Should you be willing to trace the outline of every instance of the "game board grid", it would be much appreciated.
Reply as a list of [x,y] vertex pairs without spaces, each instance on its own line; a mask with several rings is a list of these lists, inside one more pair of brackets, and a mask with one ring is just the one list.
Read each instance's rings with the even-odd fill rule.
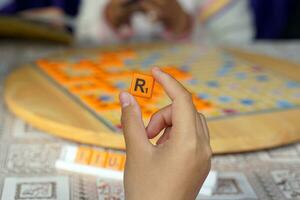
[[[234,116],[242,114],[254,114],[263,112],[277,111],[282,109],[273,103],[279,100],[275,95],[267,94],[264,93],[264,99],[261,98],[262,91],[270,90],[275,87],[279,88],[283,87],[283,83],[286,79],[271,71],[236,59],[227,54],[221,54],[217,51],[212,54],[209,54],[206,59],[209,65],[215,67],[206,67],[199,68],[198,81],[195,86],[194,86],[185,81],[186,86],[194,91],[201,91],[211,95],[207,100],[212,102],[215,105],[213,109],[201,111],[211,120],[218,119],[230,116],[221,110],[229,110],[233,107],[235,111]],[[125,62],[125,68],[121,70],[126,71],[130,69],[142,68],[141,71],[149,70],[153,63],[159,63],[159,65],[171,64],[172,65],[186,67],[188,68],[193,67],[202,62],[200,57],[195,57],[196,53],[188,53],[198,48],[187,45],[177,49],[176,51],[171,52],[169,47],[162,47],[159,52],[153,52],[153,48],[137,52],[138,61],[133,60],[130,64]],[[103,122],[114,130],[115,125],[120,123],[119,122],[120,111],[108,112],[103,112],[93,111],[96,117],[102,116],[101,121]],[[208,88],[205,84],[210,81],[212,81],[212,77],[218,78],[219,86],[215,88]],[[300,98],[299,99],[294,98],[289,94],[288,98],[284,97],[295,105],[290,106],[290,108],[294,108],[298,105],[300,105]],[[220,90],[224,94],[233,98],[231,102],[220,102],[218,98],[220,98]],[[245,80],[236,80],[233,75],[238,73],[243,73],[250,77]],[[239,102],[243,99],[248,99],[249,97],[255,101],[255,105],[243,105]],[[258,85],[254,80],[258,75],[263,78],[266,76],[267,82],[262,82]],[[95,51],[95,55],[90,55],[88,56],[94,59],[98,59],[101,55]],[[219,76],[215,74],[225,69],[227,76]],[[256,83],[252,89],[259,90],[255,93],[250,88],[246,89],[250,83]],[[188,59],[184,62],[189,62],[190,66],[182,66],[182,58],[186,58]],[[155,109],[165,105],[166,102],[163,100],[154,107]],[[94,91],[94,95],[103,94],[100,90],[98,91]],[[116,101],[118,95],[115,95],[113,101]],[[214,57],[214,56],[220,57],[218,61]],[[259,71],[256,73],[252,72],[254,69]],[[237,87],[239,90],[232,88],[230,87]],[[125,84],[124,88],[130,84]],[[149,62],[144,65],[145,61]],[[270,80],[272,84],[268,82]],[[78,101],[81,101],[79,97]]]

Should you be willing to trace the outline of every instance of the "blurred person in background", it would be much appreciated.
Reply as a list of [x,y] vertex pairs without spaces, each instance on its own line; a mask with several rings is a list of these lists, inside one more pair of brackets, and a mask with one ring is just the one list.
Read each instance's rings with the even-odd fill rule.
[[189,39],[193,36],[197,38],[210,38],[214,41],[228,42],[240,42],[251,41],[254,35],[254,29],[252,23],[252,17],[247,0],[0,0],[0,14],[7,14],[5,15],[17,14],[24,17],[43,20],[59,26],[67,24],[72,26],[75,32],[77,39],[81,41],[95,43],[108,43],[132,40],[147,40],[155,38],[163,38],[169,40],[184,40]]
[[300,2],[296,0],[268,0],[264,1],[256,0],[0,0],[0,14],[6,15],[17,14],[24,17],[43,20],[51,23],[59,27],[67,24],[73,27],[77,39],[81,41],[96,43],[110,43],[131,40],[144,40],[156,38],[163,38],[169,40],[177,40],[188,39],[192,37],[210,39],[216,42],[246,42],[255,39],[275,39],[296,38],[300,38]]

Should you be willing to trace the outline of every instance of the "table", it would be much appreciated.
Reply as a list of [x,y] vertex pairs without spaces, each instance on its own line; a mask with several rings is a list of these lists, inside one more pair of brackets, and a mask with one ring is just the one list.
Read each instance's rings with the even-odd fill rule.
[[[63,51],[68,47],[50,44],[19,41],[1,40],[0,45],[0,194],[1,200],[20,199],[24,198],[35,199],[39,198],[61,200],[70,199],[74,200],[101,199],[124,199],[122,183],[99,179],[95,177],[60,171],[55,169],[54,164],[59,155],[62,146],[73,143],[42,133],[12,115],[5,106],[3,100],[3,81],[7,74],[21,63],[28,62],[55,51]],[[300,199],[300,143],[280,148],[250,153],[230,155],[220,155],[213,157],[212,168],[219,172],[219,182],[214,196],[200,199],[215,200],[263,199],[270,200]],[[274,43],[266,42],[238,45],[244,49],[281,57],[299,63],[300,41]]]

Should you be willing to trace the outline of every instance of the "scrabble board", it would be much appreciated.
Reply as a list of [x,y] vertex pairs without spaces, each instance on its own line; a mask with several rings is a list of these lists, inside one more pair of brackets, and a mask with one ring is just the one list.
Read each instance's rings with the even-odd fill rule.
[[[8,82],[12,83],[22,72],[28,75],[31,79],[22,78],[26,86],[18,84],[18,89],[14,89],[14,95],[23,88],[21,93],[27,93],[30,85],[32,91],[30,95],[26,95],[27,103],[21,103],[11,94],[7,95],[7,102],[12,111],[34,125],[42,129],[65,138],[91,144],[95,144],[108,147],[123,149],[124,145],[120,122],[120,106],[118,100],[118,93],[123,90],[129,90],[131,81],[134,73],[149,74],[152,66],[159,66],[164,71],[175,77],[191,91],[195,107],[207,117],[211,131],[212,143],[213,148],[216,153],[222,153],[252,150],[276,146],[297,141],[300,137],[300,130],[297,119],[299,115],[300,99],[300,74],[286,73],[294,67],[285,62],[286,68],[285,73],[273,63],[275,67],[239,58],[233,52],[207,48],[199,45],[189,44],[164,44],[154,43],[111,47],[100,49],[75,50],[40,59],[33,63],[21,68],[13,74]],[[143,119],[146,124],[153,113],[159,109],[171,103],[158,83],[153,86],[153,93],[151,98],[136,97],[142,109]],[[33,86],[39,88],[39,92],[47,93],[45,97],[39,97]],[[284,116],[291,121],[280,124]],[[28,105],[28,101],[36,102],[36,105]],[[12,91],[9,86],[6,91]],[[51,112],[47,108],[52,108]]]

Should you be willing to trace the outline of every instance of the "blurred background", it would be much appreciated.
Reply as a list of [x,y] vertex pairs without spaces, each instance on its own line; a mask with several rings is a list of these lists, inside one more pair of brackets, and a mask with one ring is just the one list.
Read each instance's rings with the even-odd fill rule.
[[[172,36],[166,36],[167,29],[171,27],[170,22],[180,24],[180,18],[173,18],[174,22],[165,20],[169,16],[162,16],[159,9],[154,6],[144,5],[142,0],[135,1],[129,0],[125,2],[122,0],[0,0],[0,37],[11,38],[21,38],[40,39],[68,44],[72,43],[91,44],[97,44],[137,40],[146,40],[160,38],[174,40],[179,38]],[[167,4],[171,4],[168,8],[170,16],[181,11],[190,17],[190,25],[183,28],[185,40],[189,36],[194,39],[210,40],[214,42],[227,42],[234,43],[249,42],[257,40],[275,40],[296,39],[300,37],[300,2],[296,0],[222,0],[218,1],[210,0],[194,0],[178,1],[179,7],[172,6],[174,0],[164,0]]]

